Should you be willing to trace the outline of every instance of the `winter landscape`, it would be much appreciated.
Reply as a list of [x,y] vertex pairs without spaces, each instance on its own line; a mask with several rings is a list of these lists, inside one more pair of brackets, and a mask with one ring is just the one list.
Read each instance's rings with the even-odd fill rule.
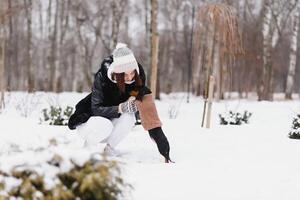
[[[227,101],[214,102],[212,112],[212,124],[210,129],[201,128],[201,116],[203,108],[203,98],[192,97],[190,103],[186,103],[186,94],[182,93],[167,95],[162,95],[162,100],[156,102],[159,114],[163,122],[163,128],[169,140],[171,148],[171,158],[176,163],[165,163],[162,157],[158,153],[147,132],[139,125],[134,127],[129,136],[118,146],[121,156],[108,158],[120,161],[123,179],[132,185],[134,189],[122,199],[148,200],[189,199],[226,199],[231,200],[235,199],[252,200],[265,199],[280,200],[284,199],[295,200],[300,198],[299,172],[300,164],[298,157],[300,150],[299,140],[288,139],[288,133],[291,128],[293,118],[299,109],[299,100],[289,101],[260,102],[239,99]],[[19,92],[7,93],[6,109],[0,116],[0,170],[5,172],[16,166],[26,166],[35,169],[44,176],[50,186],[53,182],[53,175],[59,171],[66,171],[70,167],[69,158],[80,164],[84,162],[93,154],[103,152],[104,146],[99,145],[96,149],[88,149],[83,147],[83,141],[75,131],[71,131],[65,126],[52,126],[40,123],[43,108],[47,108],[51,105],[58,105],[62,107],[73,106],[87,93],[63,93],[59,94],[49,93],[42,93],[30,94]],[[229,110],[240,111],[246,110],[253,113],[249,120],[249,124],[244,124],[240,126],[232,125],[220,125],[218,114]],[[56,153],[62,156],[64,161],[58,170],[47,163]],[[175,119],[170,119],[169,112],[173,105],[179,113]],[[13,187],[19,181],[8,179],[8,187]],[[51,139],[57,141],[51,145]],[[23,113],[27,113],[26,118]]]
[[300,0],[88,0],[0,0],[0,200],[180,200],[184,199],[225,200],[300,200],[300,195],[300,95],[299,29]]

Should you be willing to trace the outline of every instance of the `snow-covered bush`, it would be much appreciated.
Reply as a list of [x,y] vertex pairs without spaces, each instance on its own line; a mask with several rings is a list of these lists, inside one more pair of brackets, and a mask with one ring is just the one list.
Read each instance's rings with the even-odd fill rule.
[[62,184],[76,197],[80,197],[80,199],[87,200],[94,199],[113,200],[117,199],[122,193],[122,189],[129,187],[131,185],[126,184],[118,174],[121,172],[117,166],[117,163],[113,161],[109,162],[108,161],[95,163],[94,161],[87,161],[82,167],[76,166],[68,172],[60,174],[58,176]]
[[10,97],[11,104],[14,106],[18,113],[23,117],[29,117],[32,113],[33,111],[37,109],[40,104],[41,104],[42,94],[36,93],[25,93],[25,94],[18,96],[14,96]]
[[178,114],[178,110],[175,105],[170,105],[168,111],[169,119],[176,119]]
[[220,122],[221,125],[240,125],[244,123],[248,124],[249,123],[249,119],[251,116],[253,114],[245,110],[243,114],[238,112],[236,112],[230,111],[223,114],[219,114]]
[[51,125],[67,125],[68,123],[68,121],[73,112],[73,108],[69,106],[67,106],[63,111],[61,107],[57,107],[51,106],[50,109],[51,110],[45,109],[42,110],[43,116],[44,117],[40,119],[41,122],[45,122]]
[[[73,167],[68,171],[64,172],[60,172],[53,177],[53,183],[49,188],[49,180],[45,180],[44,175],[39,174],[36,170],[24,167],[16,167],[9,173],[0,172],[0,199],[10,199],[11,197],[15,197],[15,199],[57,199],[64,200],[62,199],[103,200],[115,200],[120,198],[132,188],[129,184],[125,183],[121,177],[120,170],[116,161],[109,161],[104,157],[100,160],[91,159],[80,166],[73,162]],[[62,160],[61,156],[56,156],[48,162],[49,166],[51,165],[60,171],[60,164]]]
[[169,103],[168,113],[169,119],[176,119],[178,117],[181,105],[185,97],[185,95],[177,94],[170,94],[169,96],[168,94],[167,100]]
[[289,133],[289,138],[296,139],[300,139],[300,114],[298,114],[293,120],[291,129]]

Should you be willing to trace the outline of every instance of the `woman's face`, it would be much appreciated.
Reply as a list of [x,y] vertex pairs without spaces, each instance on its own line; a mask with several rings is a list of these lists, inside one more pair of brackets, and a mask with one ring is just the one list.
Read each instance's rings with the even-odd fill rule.
[[126,71],[124,77],[125,82],[127,82],[132,81],[135,75],[135,74],[134,70],[130,71]]

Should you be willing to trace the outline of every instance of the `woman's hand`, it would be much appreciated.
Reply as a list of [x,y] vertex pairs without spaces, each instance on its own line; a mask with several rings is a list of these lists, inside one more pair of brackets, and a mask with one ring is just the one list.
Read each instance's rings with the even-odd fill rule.
[[134,113],[138,111],[138,109],[135,102],[135,97],[130,97],[128,100],[120,104],[119,105],[119,113]]

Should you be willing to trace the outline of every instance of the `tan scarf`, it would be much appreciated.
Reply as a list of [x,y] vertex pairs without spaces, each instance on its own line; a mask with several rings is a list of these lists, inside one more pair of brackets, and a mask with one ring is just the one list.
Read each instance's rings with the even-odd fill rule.
[[159,118],[156,107],[154,101],[154,100],[151,94],[148,94],[143,97],[142,101],[136,100],[136,104],[138,108],[140,114],[142,126],[146,131],[150,130],[154,128],[161,127],[162,125],[162,124]]

